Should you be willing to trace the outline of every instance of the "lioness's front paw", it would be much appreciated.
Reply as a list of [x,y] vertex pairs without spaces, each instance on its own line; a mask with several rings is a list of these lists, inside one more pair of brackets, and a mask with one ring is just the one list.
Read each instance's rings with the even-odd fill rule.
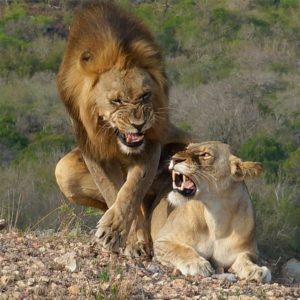
[[104,214],[98,223],[97,228],[95,235],[99,242],[102,247],[109,251],[118,252],[120,247],[124,246],[127,233],[126,223],[124,218],[112,207]]
[[[270,270],[266,267],[265,266],[261,267],[257,266],[255,266],[250,268],[243,270],[245,275],[240,277],[243,279],[249,280],[253,280],[260,283],[270,283],[272,278]],[[243,277],[245,278],[242,278]]]
[[124,253],[126,256],[135,257],[139,257],[143,256],[150,257],[151,255],[151,248],[149,244],[144,242],[137,242],[134,244],[131,243],[127,245],[124,251]]
[[207,260],[199,256],[185,261],[182,261],[182,263],[178,264],[177,268],[180,270],[183,275],[200,275],[204,277],[208,277],[215,273],[215,271]]

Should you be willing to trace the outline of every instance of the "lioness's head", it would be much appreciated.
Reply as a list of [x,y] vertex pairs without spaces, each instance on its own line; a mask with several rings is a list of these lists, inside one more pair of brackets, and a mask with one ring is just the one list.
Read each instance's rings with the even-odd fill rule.
[[247,178],[257,176],[262,170],[261,164],[256,162],[243,161],[237,157],[231,154],[229,146],[223,143],[214,141],[212,142],[207,142],[194,144],[190,144],[185,150],[177,153],[172,157],[169,168],[172,172],[173,186],[173,190],[169,193],[168,198],[169,202],[175,206],[177,206],[191,199],[204,200],[217,193],[225,193],[230,189],[238,182],[242,181]]

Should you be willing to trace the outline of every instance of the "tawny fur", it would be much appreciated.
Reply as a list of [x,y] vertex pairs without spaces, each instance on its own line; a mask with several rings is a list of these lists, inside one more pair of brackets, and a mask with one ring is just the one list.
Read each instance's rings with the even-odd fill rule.
[[[160,52],[151,34],[137,18],[107,2],[89,5],[78,13],[70,30],[67,48],[57,78],[57,85],[61,98],[71,117],[79,147],[60,160],[56,168],[56,178],[59,186],[67,198],[79,204],[96,207],[103,209],[109,208],[99,223],[96,235],[103,246],[111,250],[115,250],[124,245],[132,222],[140,210],[139,206],[152,182],[157,170],[162,146],[172,140],[180,142],[183,135],[178,135],[176,130],[169,124],[168,109],[168,85]],[[116,130],[125,134],[138,131],[134,125],[142,126],[145,141],[142,146],[134,148],[123,145],[117,137]],[[150,91],[150,96],[146,104],[141,96]]]
[[[67,47],[57,78],[57,84],[60,95],[70,114],[74,123],[75,133],[81,150],[97,159],[102,160],[120,154],[112,128],[107,128],[106,123],[98,119],[95,97],[95,84],[101,79],[101,75],[114,68],[120,71],[127,71],[135,67],[142,69],[149,73],[155,82],[155,95],[153,103],[154,111],[164,109],[164,114],[147,133],[150,139],[164,140],[168,122],[168,85],[163,62],[159,49],[150,33],[139,20],[132,15],[119,9],[111,4],[103,3],[90,5],[76,16],[73,24],[70,30]],[[80,58],[87,51],[91,57],[89,61],[85,61]]]
[[258,175],[262,169],[260,163],[245,162],[231,154],[228,145],[217,142],[207,142],[199,144],[190,144],[187,149],[174,155],[170,164],[170,169],[188,176],[195,184],[197,188],[196,193],[189,199],[173,189],[167,196],[166,194],[171,185],[170,181],[165,183],[165,188],[160,197],[151,217],[151,234],[153,241],[155,255],[160,262],[166,265],[172,266],[180,270],[183,274],[208,276],[215,272],[214,268],[220,268],[229,269],[236,273],[239,278],[261,282],[270,282],[272,273],[265,267],[260,267],[252,261],[257,258],[257,249],[255,239],[255,221],[253,209],[247,189],[243,180]]

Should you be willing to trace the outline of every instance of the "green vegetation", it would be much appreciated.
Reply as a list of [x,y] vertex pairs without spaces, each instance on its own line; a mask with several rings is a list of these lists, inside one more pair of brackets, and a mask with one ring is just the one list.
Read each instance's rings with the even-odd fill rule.
[[[229,143],[236,154],[246,159],[263,162],[265,172],[260,179],[249,183],[249,187],[257,213],[259,246],[265,254],[275,258],[293,256],[300,252],[300,205],[299,201],[300,143],[300,102],[299,71],[300,7],[300,0],[195,1],[191,0],[151,1],[139,1],[119,0],[124,7],[130,6],[140,16],[153,32],[166,58],[166,65],[171,84],[171,113],[174,122],[181,127],[194,133],[201,140],[219,140]],[[47,1],[15,1],[0,2],[0,157],[1,179],[0,216],[8,219],[19,228],[59,228],[61,222],[70,227],[77,219],[77,211],[72,208],[68,209],[54,179],[54,167],[59,158],[75,145],[67,116],[56,92],[55,77],[66,43],[66,38],[74,10],[82,1],[56,1],[58,8],[49,6]],[[87,218],[95,215],[95,209],[86,209],[80,212]]]

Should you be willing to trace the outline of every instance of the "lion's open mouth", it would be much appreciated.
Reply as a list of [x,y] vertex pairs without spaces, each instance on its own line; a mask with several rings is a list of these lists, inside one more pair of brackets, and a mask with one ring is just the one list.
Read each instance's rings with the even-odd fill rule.
[[118,130],[116,130],[116,134],[120,141],[125,145],[129,147],[137,147],[143,144],[144,140],[144,134],[142,133],[128,133],[124,134],[122,133]]
[[183,174],[180,173],[175,171],[172,171],[173,187],[173,189],[181,194],[186,197],[190,197],[196,194],[196,186],[194,182],[188,177]]

